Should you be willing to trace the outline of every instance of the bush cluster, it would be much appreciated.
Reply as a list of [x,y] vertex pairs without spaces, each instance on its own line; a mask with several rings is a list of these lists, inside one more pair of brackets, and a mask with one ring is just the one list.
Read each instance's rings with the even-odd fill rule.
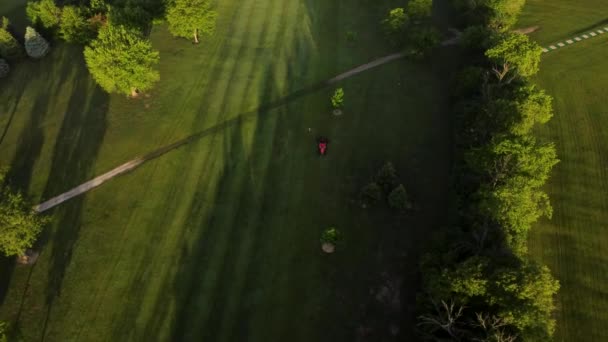
[[372,181],[362,188],[360,195],[361,200],[364,205],[372,205],[377,203],[385,197],[389,206],[389,207],[397,211],[403,211],[411,209],[412,205],[406,190],[402,183],[401,185],[399,179],[396,169],[391,162],[387,162],[381,167],[373,178]]
[[528,80],[538,71],[541,48],[522,34],[509,32],[525,2],[521,0],[494,0],[470,1],[454,0],[467,20],[463,43],[468,63],[455,77],[454,92],[456,118],[457,165],[454,177],[457,194],[458,217],[435,253],[426,258],[422,265],[424,276],[419,327],[428,340],[450,339],[455,340],[503,341],[528,340],[541,341],[550,340],[555,328],[554,311],[554,296],[560,287],[547,267],[532,260],[527,253],[527,234],[533,224],[542,216],[550,217],[552,212],[547,194],[541,190],[557,160],[554,144],[536,139],[531,130],[537,125],[546,123],[552,116],[551,97]]

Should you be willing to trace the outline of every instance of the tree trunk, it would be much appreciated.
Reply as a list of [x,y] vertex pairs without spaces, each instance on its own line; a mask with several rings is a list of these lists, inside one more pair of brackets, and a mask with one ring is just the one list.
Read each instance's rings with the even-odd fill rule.
[[194,29],[194,40],[195,44],[198,44],[199,43],[198,34],[198,29]]

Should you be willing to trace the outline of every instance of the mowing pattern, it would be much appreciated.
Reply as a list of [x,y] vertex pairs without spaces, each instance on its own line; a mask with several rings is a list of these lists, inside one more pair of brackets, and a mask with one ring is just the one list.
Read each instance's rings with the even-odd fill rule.
[[327,86],[398,59],[405,57],[406,53],[395,53],[362,65],[341,74],[329,80],[295,92],[271,104],[265,105],[248,113],[242,114],[234,118],[224,122],[210,129],[197,133],[173,143],[162,147],[142,157],[138,157],[84,183],[77,186],[66,192],[60,194],[34,207],[35,211],[41,213],[50,209],[64,202],[89,191],[99,186],[113,178],[129,172],[133,170],[145,162],[159,157],[172,150],[180,147],[201,137],[217,131],[248,116],[267,110],[274,109],[320,88]]
[[547,53],[557,49],[562,48],[566,46],[574,44],[574,43],[589,39],[589,38],[598,37],[608,32],[608,26],[603,28],[592,31],[586,33],[579,36],[576,36],[570,39],[564,40],[566,41],[556,43],[543,48],[543,53]]

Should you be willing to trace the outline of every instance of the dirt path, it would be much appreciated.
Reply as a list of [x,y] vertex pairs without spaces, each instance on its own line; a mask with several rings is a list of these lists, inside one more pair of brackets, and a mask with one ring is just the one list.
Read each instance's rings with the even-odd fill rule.
[[234,118],[221,123],[213,127],[197,133],[160,148],[144,156],[136,158],[117,167],[70,190],[45,201],[35,206],[34,210],[39,213],[46,211],[62,203],[89,191],[101,185],[111,179],[131,171],[135,169],[146,162],[159,157],[168,152],[184,145],[194,140],[199,139],[222,129],[237,122],[248,118],[261,112],[267,111],[310,93],[337,82],[354,76],[365,71],[375,68],[406,56],[406,53],[396,53],[375,60],[359,66],[332,78],[295,92],[285,97],[274,102],[260,107],[248,112],[243,113]]

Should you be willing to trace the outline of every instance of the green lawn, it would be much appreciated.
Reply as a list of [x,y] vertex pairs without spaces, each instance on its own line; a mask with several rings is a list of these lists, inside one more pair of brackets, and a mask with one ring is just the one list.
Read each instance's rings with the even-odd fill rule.
[[[545,220],[534,228],[530,236],[530,249],[533,254],[548,265],[561,283],[558,300],[556,341],[608,341],[608,335],[608,259],[608,141],[608,113],[606,100],[608,93],[608,62],[605,57],[608,52],[608,36],[604,35],[544,55],[537,81],[554,98],[555,116],[551,122],[538,133],[542,138],[556,142],[561,163],[557,165],[547,188],[555,211],[552,220]],[[570,5],[557,6],[567,1],[540,2],[531,0],[524,19],[529,20],[536,17],[549,27],[563,27],[559,36],[567,36],[576,31],[575,21],[582,27],[600,20],[599,16],[606,13],[608,4],[590,0],[583,2],[570,1]],[[553,40],[547,35],[541,41]],[[598,6],[603,6],[604,11],[597,11]]]
[[[369,322],[375,297],[369,291],[383,283],[384,274],[405,276],[402,296],[406,322],[414,301],[418,255],[429,233],[444,222],[450,151],[450,121],[442,82],[431,67],[400,60],[341,82],[346,94],[345,115],[332,117],[328,102],[333,89],[309,87],[341,72],[392,52],[382,41],[377,23],[390,5],[367,1],[275,0],[220,1],[217,33],[197,46],[170,36],[164,26],[154,27],[151,40],[161,55],[161,82],[152,92],[136,100],[104,94],[91,80],[82,60],[81,48],[55,44],[51,55],[40,61],[27,61],[15,67],[11,76],[0,84],[0,160],[9,170],[10,180],[39,202],[133,158],[201,131],[200,138],[51,211],[53,222],[40,240],[41,257],[34,267],[16,267],[4,260],[3,285],[8,287],[0,312],[0,318],[16,323],[27,340],[69,341],[180,340],[231,341],[353,341],[356,328]],[[394,160],[418,209],[407,216],[396,216],[383,208],[362,210],[355,200],[359,189],[385,160]],[[337,226],[345,236],[335,255],[322,255],[319,246],[320,231],[329,226]],[[314,139],[321,134],[330,137],[329,156],[318,158]],[[23,7],[3,4],[0,10],[23,19]],[[348,30],[358,33],[355,43],[346,40]],[[405,321],[403,335],[412,333]]]
[[562,41],[587,32],[595,28],[604,27],[608,27],[608,2],[604,0],[527,0],[524,12],[522,14],[518,26],[521,28],[533,26],[539,26],[539,30],[533,33],[531,37],[538,41],[541,45],[545,45]]

